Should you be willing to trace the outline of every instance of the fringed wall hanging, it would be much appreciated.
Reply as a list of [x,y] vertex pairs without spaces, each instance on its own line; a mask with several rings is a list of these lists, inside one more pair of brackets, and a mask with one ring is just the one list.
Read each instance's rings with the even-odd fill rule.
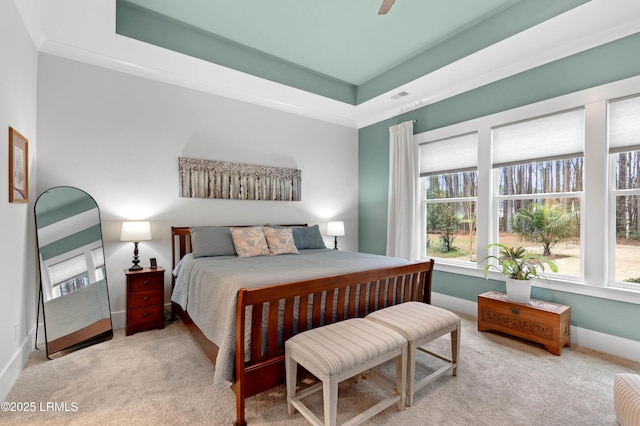
[[178,157],[180,188],[180,196],[194,198],[236,199],[249,200],[301,201],[301,170],[296,169],[217,161]]

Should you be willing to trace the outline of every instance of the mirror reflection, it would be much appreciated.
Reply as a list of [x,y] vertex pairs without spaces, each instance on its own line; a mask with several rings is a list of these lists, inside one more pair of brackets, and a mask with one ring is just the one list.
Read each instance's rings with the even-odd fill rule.
[[92,343],[112,337],[112,329],[99,209],[94,199],[83,191],[72,187],[54,187],[41,194],[35,205],[35,217],[39,256],[46,346],[48,356],[63,350]]

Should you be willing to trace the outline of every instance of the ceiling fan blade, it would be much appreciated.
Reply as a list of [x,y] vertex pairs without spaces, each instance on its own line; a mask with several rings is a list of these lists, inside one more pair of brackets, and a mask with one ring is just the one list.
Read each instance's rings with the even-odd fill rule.
[[380,8],[378,13],[379,15],[383,15],[388,13],[390,9],[393,5],[395,1],[396,0],[384,0]]

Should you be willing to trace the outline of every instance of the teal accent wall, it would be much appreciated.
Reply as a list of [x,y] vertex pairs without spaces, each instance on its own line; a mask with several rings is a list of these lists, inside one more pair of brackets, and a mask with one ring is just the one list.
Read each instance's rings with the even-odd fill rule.
[[[415,118],[414,132],[419,133],[491,114],[627,78],[640,75],[640,32],[632,35],[495,82],[359,130],[359,251],[385,255],[388,184],[388,127]],[[640,324],[640,306],[633,304],[539,288],[534,288],[532,297],[572,306],[572,325],[633,340],[640,341],[640,329],[629,324]],[[505,291],[503,283],[452,273],[436,272],[434,279],[434,292],[472,301],[477,301],[477,295],[489,290]]]
[[[359,219],[358,224],[358,243],[359,251],[367,251],[371,253],[385,254],[386,248],[386,231],[388,196],[389,155],[388,136],[387,126],[383,124],[375,124],[359,131],[359,150],[358,155],[359,171],[358,210]],[[367,140],[366,144],[361,142]]]

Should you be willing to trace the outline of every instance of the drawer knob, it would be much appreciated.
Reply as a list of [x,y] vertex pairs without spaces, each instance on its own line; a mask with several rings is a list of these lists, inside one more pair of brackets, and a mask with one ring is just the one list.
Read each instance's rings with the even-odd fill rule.
[[149,300],[149,296],[147,295],[146,294],[143,298],[144,301],[148,301]]
[[145,318],[149,316],[149,312],[145,311],[143,314],[143,318],[144,316]]
[[514,315],[519,315],[520,313],[520,309],[517,307],[510,307],[510,313]]
[[143,282],[144,285],[149,285],[149,280],[144,280],[144,284]]

